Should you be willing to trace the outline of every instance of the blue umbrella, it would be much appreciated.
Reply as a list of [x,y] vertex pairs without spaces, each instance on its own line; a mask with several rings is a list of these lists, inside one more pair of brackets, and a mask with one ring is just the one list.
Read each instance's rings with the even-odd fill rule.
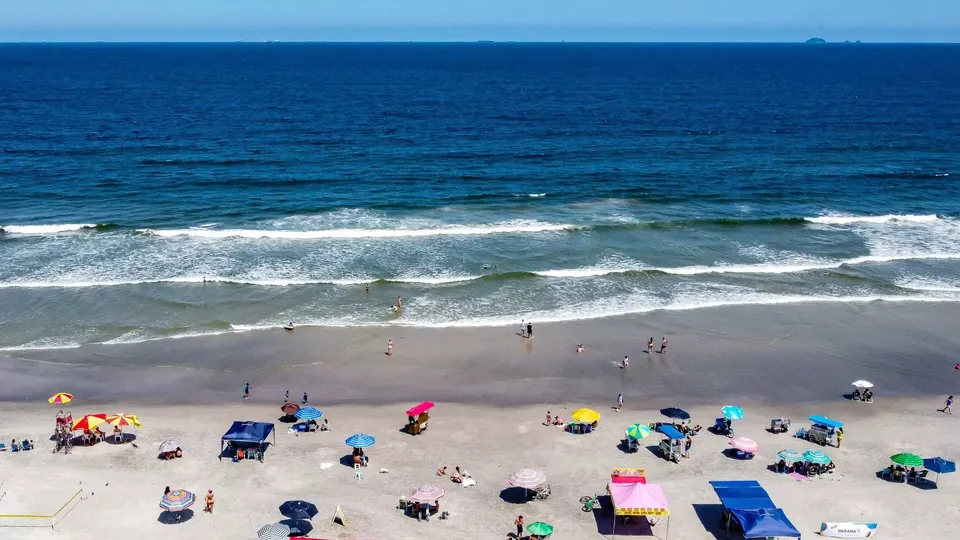
[[956,471],[955,463],[947,460],[941,457],[934,458],[923,459],[923,465],[926,469],[937,473],[937,484],[939,481],[939,475],[942,473],[951,473]]
[[660,413],[665,416],[672,419],[686,420],[690,420],[690,414],[682,409],[675,407],[671,407],[669,408],[661,409]]
[[294,415],[295,417],[302,420],[315,420],[321,418],[323,413],[319,410],[313,407],[307,407],[299,409]]
[[365,448],[373,446],[375,443],[375,439],[373,436],[361,433],[358,433],[351,436],[345,440],[346,445],[355,448]]
[[724,406],[721,410],[724,417],[730,420],[739,420],[743,419],[744,415],[743,409],[738,406],[733,405],[729,406]]

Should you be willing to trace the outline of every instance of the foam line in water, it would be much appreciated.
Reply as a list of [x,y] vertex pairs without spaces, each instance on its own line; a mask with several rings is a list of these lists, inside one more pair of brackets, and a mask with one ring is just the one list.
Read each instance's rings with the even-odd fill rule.
[[0,232],[11,234],[38,235],[61,233],[96,228],[97,224],[51,224],[49,225],[5,225],[0,228]]
[[909,223],[926,223],[935,222],[941,219],[941,216],[935,214],[925,215],[895,214],[875,216],[831,216],[829,215],[803,218],[808,222],[820,224],[841,225],[860,223],[866,223],[877,224],[902,222]]
[[516,222],[512,223],[416,229],[340,229],[318,230],[278,230],[232,229],[215,230],[211,229],[138,229],[138,232],[163,237],[174,237],[183,236],[205,238],[230,238],[235,237],[256,239],[263,238],[297,240],[326,239],[381,238],[482,235],[520,233],[552,232],[576,229],[575,225],[532,222]]

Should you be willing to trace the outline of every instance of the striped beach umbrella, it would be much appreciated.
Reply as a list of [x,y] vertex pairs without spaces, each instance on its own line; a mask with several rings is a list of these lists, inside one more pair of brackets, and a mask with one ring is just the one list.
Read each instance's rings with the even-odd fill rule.
[[508,479],[508,483],[513,486],[528,489],[533,489],[544,483],[546,481],[546,477],[544,473],[538,470],[528,468],[524,468],[512,473]]
[[260,540],[285,540],[289,537],[291,530],[289,526],[278,523],[273,523],[262,527],[257,531],[257,535]]
[[302,420],[314,420],[318,419],[322,417],[322,411],[317,409],[313,407],[307,407],[297,410],[294,414],[295,417]]
[[577,422],[582,423],[592,423],[598,421],[600,418],[600,414],[594,410],[586,408],[582,408],[574,411],[571,415],[572,419]]
[[919,455],[911,453],[899,453],[894,455],[890,458],[892,462],[907,467],[923,467],[923,460]]
[[445,491],[441,488],[433,486],[422,486],[412,492],[408,499],[418,502],[428,502],[437,500],[445,495]]
[[548,523],[540,522],[535,522],[528,525],[527,530],[532,534],[539,537],[545,537],[551,535],[554,531],[554,527]]
[[825,453],[821,451],[817,450],[807,450],[803,455],[803,459],[808,462],[820,465],[826,465],[831,463],[831,458]]
[[73,400],[73,395],[69,393],[60,392],[55,394],[48,399],[48,403],[53,404],[63,404],[68,403]]
[[164,495],[160,503],[160,508],[169,512],[179,512],[185,510],[194,504],[196,499],[194,494],[188,491],[179,489],[168,492]]
[[118,427],[125,426],[134,426],[138,428],[143,427],[136,415],[128,414],[114,414],[112,415],[107,415],[105,418],[106,423],[112,426]]
[[740,420],[744,418],[744,412],[742,408],[738,406],[732,405],[724,406],[721,410],[724,417],[730,420]]
[[636,424],[629,426],[626,430],[626,434],[628,438],[637,440],[642,439],[650,435],[652,431],[647,425],[643,424]]
[[728,444],[733,447],[747,453],[755,453],[759,451],[759,445],[752,439],[745,437],[737,437],[730,440]]
[[791,449],[784,449],[777,453],[777,456],[787,462],[797,462],[804,461],[804,455],[800,454],[797,450]]
[[355,448],[365,448],[373,446],[375,443],[375,439],[373,436],[361,433],[357,433],[349,437],[345,440],[346,445]]
[[101,414],[88,414],[74,421],[71,427],[72,431],[77,431],[84,430],[82,431],[92,430],[98,426],[106,422],[106,414],[99,413]]

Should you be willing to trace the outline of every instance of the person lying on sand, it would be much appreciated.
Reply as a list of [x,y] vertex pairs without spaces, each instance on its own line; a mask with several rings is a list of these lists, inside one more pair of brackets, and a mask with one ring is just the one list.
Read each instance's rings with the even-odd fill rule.
[[441,466],[443,467],[438,468],[436,472],[436,475],[439,476],[445,476],[446,474],[446,466]]

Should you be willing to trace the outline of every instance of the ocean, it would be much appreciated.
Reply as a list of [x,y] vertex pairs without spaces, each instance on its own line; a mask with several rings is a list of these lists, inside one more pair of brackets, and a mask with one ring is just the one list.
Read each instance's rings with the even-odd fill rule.
[[[0,348],[6,351],[123,343],[275,328],[288,321],[303,326],[481,326],[573,320],[725,305],[812,302],[960,302],[960,45],[316,44],[225,44],[0,44]],[[399,295],[405,300],[402,312],[389,309]]]

